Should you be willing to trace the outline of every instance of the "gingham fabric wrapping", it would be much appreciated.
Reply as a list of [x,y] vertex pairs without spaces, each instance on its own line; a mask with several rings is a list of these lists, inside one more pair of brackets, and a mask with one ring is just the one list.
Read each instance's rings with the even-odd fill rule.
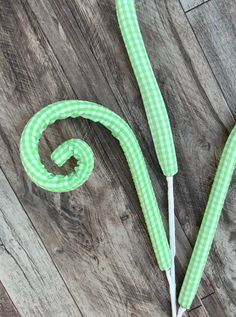
[[153,189],[143,155],[138,142],[133,132],[126,122],[113,112],[95,103],[75,100],[76,101],[63,101],[52,104],[44,108],[33,116],[22,133],[20,149],[22,162],[26,171],[35,184],[47,190],[55,192],[65,192],[76,188],[81,185],[87,180],[91,173],[93,168],[93,154],[89,146],[82,141],[73,139],[64,143],[53,152],[51,157],[61,166],[69,157],[74,156],[78,161],[78,165],[73,172],[66,176],[60,175],[54,175],[48,172],[42,163],[38,151],[38,146],[39,140],[44,130],[51,124],[59,119],[82,117],[100,123],[112,132],[113,136],[118,139],[126,157],[138,195],[150,237],[155,254],[161,270],[168,270],[171,265],[171,260],[169,247],[162,220]]
[[152,136],[158,159],[164,175],[168,176],[172,176],[176,174],[178,169],[174,144],[169,120],[165,105],[155,77],[150,61],[147,54],[140,30],[136,13],[134,0],[115,0],[118,19],[123,38],[141,93]]
[[178,302],[182,308],[189,309],[197,292],[200,282],[207,260],[217,227],[224,203],[229,187],[236,164],[236,126],[232,131],[227,141],[221,158],[219,164],[213,184],[198,236],[193,252],[181,290]]

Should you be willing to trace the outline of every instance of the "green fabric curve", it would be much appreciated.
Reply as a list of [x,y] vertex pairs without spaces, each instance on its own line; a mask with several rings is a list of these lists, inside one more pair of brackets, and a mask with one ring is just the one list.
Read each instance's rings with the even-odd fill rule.
[[73,172],[68,175],[56,175],[49,173],[41,161],[38,150],[38,143],[43,132],[48,126],[56,121],[71,117],[75,118],[80,117],[92,120],[101,124],[111,131],[113,136],[118,139],[126,157],[138,195],[155,255],[161,270],[168,270],[171,265],[171,260],[170,251],[160,212],[156,200],[154,192],[143,155],[138,142],[133,132],[127,123],[116,114],[102,106],[91,102],[74,100],[70,101],[62,101],[49,105],[41,110],[33,116],[26,126],[22,134],[20,148],[21,159],[24,167],[27,173],[34,183],[47,190],[54,192],[64,192],[72,190],[83,184],[88,178],[92,171],[94,162],[92,152],[90,148],[85,142],[74,139],[65,142],[61,145],[53,152],[52,157],[57,164],[62,165],[69,158],[73,155],[78,161],[78,165]]

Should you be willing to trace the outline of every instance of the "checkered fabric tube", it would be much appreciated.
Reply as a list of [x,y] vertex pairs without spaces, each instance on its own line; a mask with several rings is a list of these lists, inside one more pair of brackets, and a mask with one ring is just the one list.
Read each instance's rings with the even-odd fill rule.
[[224,203],[230,184],[236,164],[236,126],[232,131],[227,141],[221,158],[212,187],[208,202],[204,215],[197,239],[193,252],[181,290],[179,298],[179,303],[181,307],[189,309],[197,292],[200,282],[207,260],[214,237]]
[[72,155],[79,161],[75,171],[66,176],[62,175],[55,175],[48,172],[42,163],[38,151],[38,146],[39,140],[44,130],[58,119],[65,119],[69,117],[82,117],[100,123],[112,132],[113,136],[118,139],[126,157],[138,195],[150,237],[157,260],[161,270],[166,270],[170,268],[171,264],[171,260],[169,247],[162,220],[148,172],[145,161],[138,142],[133,132],[127,123],[117,115],[111,111],[95,103],[75,100],[76,101],[62,101],[49,105],[34,115],[26,126],[22,134],[20,149],[22,163],[27,173],[34,183],[47,190],[55,192],[65,192],[76,188],[84,183],[88,178],[92,171],[94,163],[92,151],[88,145],[82,141],[74,139],[65,142],[52,153],[52,159],[60,166],[66,162]]
[[178,169],[174,144],[169,120],[165,105],[155,77],[150,61],[148,57],[140,30],[136,13],[134,0],[115,0],[118,19],[125,45],[137,80],[141,93],[150,128],[157,156],[164,175],[168,176],[172,176],[176,174]]

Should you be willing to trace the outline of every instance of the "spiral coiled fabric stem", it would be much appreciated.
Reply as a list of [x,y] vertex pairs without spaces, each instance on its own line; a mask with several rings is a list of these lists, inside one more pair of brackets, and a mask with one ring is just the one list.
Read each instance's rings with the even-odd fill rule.
[[40,158],[38,150],[38,146],[41,135],[46,128],[57,120],[65,119],[69,117],[75,118],[80,117],[92,120],[101,124],[111,131],[112,135],[119,141],[128,163],[137,192],[156,258],[161,270],[169,270],[171,266],[171,258],[170,251],[159,208],[157,204],[154,192],[143,155],[138,142],[133,132],[127,123],[116,114],[102,106],[95,103],[83,101],[74,100],[72,101],[62,101],[49,105],[41,110],[33,116],[26,126],[22,134],[20,149],[21,157],[23,165],[27,173],[34,183],[47,190],[54,192],[64,192],[72,190],[83,184],[88,178],[92,171],[94,163],[92,150],[86,143],[80,140],[73,139],[65,142],[56,149],[52,154],[52,159],[60,166],[73,155],[79,161],[74,171],[67,175],[55,175],[47,171]]

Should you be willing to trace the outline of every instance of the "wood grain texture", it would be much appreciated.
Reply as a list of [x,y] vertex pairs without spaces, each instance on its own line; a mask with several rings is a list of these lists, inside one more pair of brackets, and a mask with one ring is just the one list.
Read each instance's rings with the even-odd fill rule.
[[236,89],[235,85],[236,67],[236,3],[234,0],[225,0],[223,1],[215,0],[207,3],[203,6],[192,11],[187,14],[189,20],[193,28],[197,38],[203,50],[217,80],[224,94],[226,100],[235,118],[236,116],[236,110],[235,103]]
[[182,5],[185,12],[187,12],[191,10],[195,9],[200,6],[211,0],[179,0]]
[[8,295],[6,291],[1,282],[0,283],[0,316],[5,317],[20,317],[20,316],[14,305]]
[[[24,172],[19,159],[19,141],[21,132],[28,119],[43,106],[61,99],[81,99],[95,101],[109,107],[129,122],[138,137],[147,161],[159,205],[165,218],[167,214],[166,183],[157,162],[138,88],[127,56],[118,26],[113,1],[16,0],[12,2],[0,0],[1,10],[0,29],[1,33],[0,68],[0,161],[5,163],[2,167],[11,185],[35,227],[81,312],[85,317],[98,316],[170,316],[170,306],[166,280],[156,265],[129,170],[118,144],[103,127],[84,120],[67,120],[55,124],[46,130],[40,146],[40,152],[44,162],[52,171],[58,171],[49,160],[50,152],[69,137],[80,137],[92,145],[96,159],[94,173],[84,186],[73,192],[61,194],[48,193],[32,184]],[[225,99],[178,1],[137,1],[137,8],[142,31],[157,78],[168,107],[174,134],[180,168],[176,181],[177,247],[178,290],[181,284],[201,220],[219,157],[228,134],[235,122],[232,112]],[[223,272],[220,263],[225,262],[224,255],[230,244],[227,240],[228,221],[232,218],[235,207],[234,193],[230,192],[216,243],[193,308],[203,305],[201,299],[216,291],[221,295],[221,301],[230,302],[233,308],[234,303],[225,284],[231,279],[231,289],[235,289],[232,272],[233,258],[228,263],[226,281],[219,283],[218,274]],[[232,311],[227,311],[220,301],[222,316],[234,316]],[[73,162],[69,162],[62,171],[67,172],[73,168]],[[203,308],[199,308],[194,317],[200,316]]]
[[75,304],[72,298],[41,241],[37,235],[34,228],[25,213],[1,170],[0,171],[0,181],[1,185],[0,194],[0,274],[1,281],[12,298],[17,309],[22,316],[82,316],[78,308]]

